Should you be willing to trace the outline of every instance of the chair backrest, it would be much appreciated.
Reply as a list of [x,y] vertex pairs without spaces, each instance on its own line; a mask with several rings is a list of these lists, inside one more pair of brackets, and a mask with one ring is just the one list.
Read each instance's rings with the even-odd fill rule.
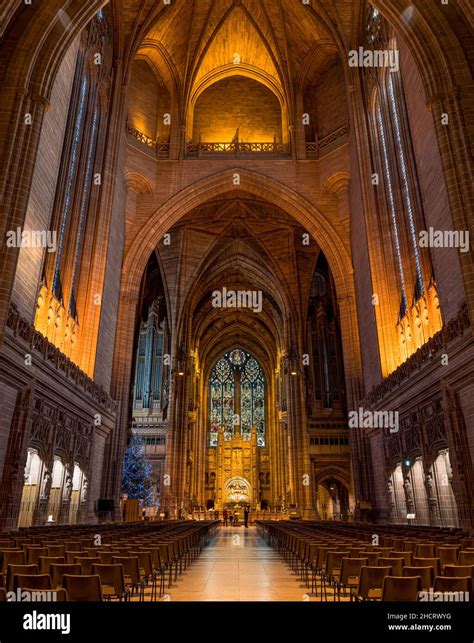
[[461,565],[474,565],[474,551],[460,551],[459,554],[458,564]]
[[392,568],[388,567],[362,566],[359,580],[358,595],[366,599],[375,598],[380,598],[379,594],[382,588],[384,578],[390,574]]
[[50,571],[52,582],[53,588],[62,587],[63,585],[63,578],[65,574],[72,575],[80,575],[82,571],[80,564],[59,564],[53,563],[50,567]]
[[474,580],[474,565],[446,565],[444,568],[444,573],[445,577],[456,577],[471,576]]
[[391,575],[396,576],[403,576],[402,572],[405,562],[404,558],[396,558],[389,557],[385,558],[378,558],[378,566],[390,566],[392,570]]
[[67,592],[69,601],[79,601],[98,602],[102,601],[102,596],[100,578],[98,575],[64,575],[63,580],[63,586]]
[[125,576],[130,577],[132,584],[139,584],[140,580],[139,565],[139,560],[136,556],[132,557],[128,557],[114,556],[112,562],[115,564],[119,564],[123,565],[124,572]]
[[336,552],[330,551],[327,556],[326,565],[326,574],[330,576],[334,575],[335,571],[340,569],[342,559],[349,556],[349,551],[341,552]]
[[2,571],[3,573],[7,569],[8,565],[22,565],[26,564],[25,555],[23,551],[17,550],[3,550],[3,554]]
[[416,548],[415,556],[419,558],[432,558],[436,557],[436,545],[432,543],[419,543]]
[[368,564],[367,558],[350,558],[344,557],[341,562],[340,579],[340,583],[343,585],[355,584],[354,580],[359,579],[362,567]]
[[99,556],[102,565],[103,564],[112,564],[113,562],[113,557],[119,555],[118,551],[114,550],[114,551],[107,550],[109,551],[99,551],[97,555]]
[[152,576],[153,572],[153,563],[151,553],[150,551],[145,551],[130,551],[130,557],[137,557],[139,561],[139,567],[143,572],[145,576]]
[[66,559],[62,556],[53,557],[51,556],[40,556],[39,561],[40,573],[49,573],[51,564],[64,564]]
[[81,557],[76,556],[74,559],[74,563],[80,565],[81,569],[81,574],[88,575],[93,575],[92,568],[94,564],[100,564],[100,557],[87,557],[79,556]]
[[456,564],[458,559],[459,547],[454,546],[443,546],[437,548],[437,555],[440,559],[440,563],[442,568],[448,564]]
[[38,566],[33,564],[31,565],[8,565],[6,572],[5,585],[7,592],[13,590],[14,580],[14,576],[17,574],[26,574],[35,575],[39,573]]
[[413,556],[413,552],[409,551],[391,551],[389,555],[389,558],[403,558],[405,562],[404,563],[404,564],[409,566],[412,564]]
[[432,566],[420,567],[408,566],[403,567],[403,576],[417,576],[421,577],[422,587],[423,590],[428,591],[433,587],[434,577],[434,569]]
[[382,592],[382,601],[407,601],[416,602],[418,599],[418,595],[422,588],[422,584],[421,577],[417,576],[404,577],[387,576],[384,580]]
[[35,547],[33,548],[28,548],[27,553],[27,564],[39,563],[40,557],[48,557],[48,548],[42,547]]
[[366,558],[367,558],[368,562],[368,566],[378,566],[378,560],[380,556],[377,552],[369,551],[359,551],[359,557]]
[[415,557],[413,561],[413,566],[417,567],[418,566],[423,567],[428,566],[432,566],[434,569],[435,576],[441,575],[441,567],[439,558],[423,558]]
[[470,594],[472,591],[472,577],[467,575],[465,576],[448,577],[446,576],[439,576],[435,578],[433,586],[434,592],[466,592]]
[[92,568],[92,572],[100,577],[101,586],[104,592],[104,587],[107,586],[112,587],[116,596],[121,596],[126,592],[124,573],[123,565],[119,564],[105,564],[95,563]]
[[48,556],[53,557],[65,557],[65,546],[63,545],[58,545],[54,544],[56,545],[49,545],[48,548]]
[[52,588],[50,574],[39,574],[35,575],[29,574],[15,574],[13,581],[13,591],[15,591],[19,588],[26,590],[51,590]]

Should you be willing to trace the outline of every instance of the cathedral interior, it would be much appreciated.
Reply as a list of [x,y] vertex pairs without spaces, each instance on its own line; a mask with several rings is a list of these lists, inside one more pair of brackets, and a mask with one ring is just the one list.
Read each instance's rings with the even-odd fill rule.
[[[473,229],[473,8],[469,0],[139,0],[3,0],[0,9],[0,138],[1,144],[0,361],[0,536],[41,530],[122,524],[127,513],[143,526],[178,521],[207,525],[250,508],[250,523],[279,543],[278,525],[301,525],[419,530],[469,537],[474,534],[474,262],[468,239]],[[123,488],[131,442],[148,466],[147,501]]]

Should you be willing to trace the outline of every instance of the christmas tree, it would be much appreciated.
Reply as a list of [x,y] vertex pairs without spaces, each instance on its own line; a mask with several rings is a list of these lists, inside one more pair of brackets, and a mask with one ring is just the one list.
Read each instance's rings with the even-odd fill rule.
[[122,492],[128,495],[129,498],[142,500],[145,506],[153,505],[152,487],[154,483],[151,477],[152,472],[152,468],[145,456],[143,439],[137,435],[133,435],[130,441],[125,454],[122,482]]

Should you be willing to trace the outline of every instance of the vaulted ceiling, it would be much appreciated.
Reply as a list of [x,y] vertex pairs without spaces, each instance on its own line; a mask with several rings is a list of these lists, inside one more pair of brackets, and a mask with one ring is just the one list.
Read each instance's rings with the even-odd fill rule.
[[[183,105],[193,100],[206,86],[217,79],[233,74],[248,75],[272,87],[275,93],[285,97],[290,106],[295,86],[307,82],[308,74],[314,75],[329,51],[332,55],[344,52],[355,28],[363,2],[352,0],[312,0],[308,5],[298,0],[174,0],[170,5],[143,0],[135,18],[135,26],[130,35],[130,53],[147,59],[167,84],[170,91],[174,89],[181,95]],[[127,15],[131,17],[135,0],[123,0],[129,8]]]
[[[158,249],[163,279],[166,284],[172,324],[176,330],[177,319],[188,319],[192,327],[192,334],[202,346],[214,346],[232,335],[258,342],[271,342],[266,350],[275,352],[277,347],[285,344],[285,338],[281,336],[282,322],[291,313],[296,318],[300,315],[304,324],[306,319],[311,283],[319,250],[313,239],[307,244],[302,241],[306,230],[277,207],[240,192],[201,206],[184,217],[170,232],[173,242],[169,247],[161,242]],[[257,315],[250,309],[213,309],[211,293],[224,287],[230,290],[260,290],[263,294],[263,311]]]

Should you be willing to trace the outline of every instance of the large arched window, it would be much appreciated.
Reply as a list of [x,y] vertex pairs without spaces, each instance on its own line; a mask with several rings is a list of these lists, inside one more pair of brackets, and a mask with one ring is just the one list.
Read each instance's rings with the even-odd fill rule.
[[212,369],[210,379],[210,408],[209,412],[210,430],[210,446],[217,446],[218,432],[222,428],[226,440],[231,440],[235,433],[240,432],[245,439],[249,439],[253,428],[257,430],[257,442],[259,446],[265,446],[265,405],[264,401],[265,385],[263,370],[255,358],[242,349],[235,349],[220,358]]
[[394,31],[375,8],[369,7],[365,38],[365,50],[373,53],[373,64],[364,69],[364,81],[372,160],[372,184],[374,188],[376,208],[370,227],[371,258],[374,290],[377,294],[376,312],[382,360],[382,374],[387,375],[419,348],[441,328],[438,299],[429,249],[420,247],[419,235],[426,227],[422,198],[403,83],[403,56]]
[[98,303],[90,294],[89,289],[99,267],[98,230],[102,224],[99,214],[107,131],[108,107],[111,94],[112,56],[112,31],[110,27],[110,10],[106,9],[100,14],[95,16],[81,34],[78,45],[62,150],[60,169],[57,178],[54,202],[50,225],[56,236],[56,252],[46,254],[34,326],[72,360],[90,375],[93,371],[93,351],[84,350],[84,343],[90,341],[91,333],[84,321],[95,317]]

